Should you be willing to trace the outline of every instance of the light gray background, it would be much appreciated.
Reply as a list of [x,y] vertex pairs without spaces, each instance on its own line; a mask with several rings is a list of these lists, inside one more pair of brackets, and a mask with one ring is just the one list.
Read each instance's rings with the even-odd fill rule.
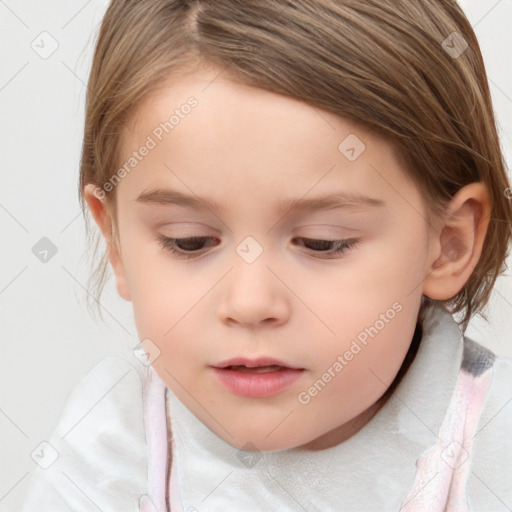
[[[85,257],[85,232],[78,201],[77,186],[85,91],[95,34],[108,2],[104,0],[0,0],[0,42],[2,59],[0,69],[0,227],[1,231],[0,280],[0,511],[15,510],[26,489],[27,478],[35,466],[30,454],[41,441],[48,439],[59,418],[67,396],[80,379],[104,356],[117,353],[127,357],[139,342],[131,314],[131,305],[117,296],[113,280],[109,280],[101,303],[107,324],[93,320],[85,306],[85,288],[89,272],[88,261]],[[510,163],[512,127],[512,74],[510,65],[512,42],[512,1],[465,0],[461,3],[475,29],[484,55],[504,149]],[[510,333],[512,326],[512,278],[504,277],[499,280],[492,301],[489,323],[476,319],[466,333],[500,354],[512,356]],[[30,45],[45,30],[60,46],[49,58],[43,60]],[[57,247],[58,253],[45,264],[35,257],[31,248],[43,237],[48,237]],[[43,36],[46,50],[52,44],[48,36]]]

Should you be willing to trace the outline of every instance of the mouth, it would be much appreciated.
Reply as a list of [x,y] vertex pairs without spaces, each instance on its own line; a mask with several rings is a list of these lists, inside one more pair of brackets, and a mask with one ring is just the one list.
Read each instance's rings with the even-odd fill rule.
[[265,373],[287,369],[294,369],[305,370],[301,368],[270,357],[261,357],[253,359],[241,357],[236,357],[213,365],[214,368],[245,372],[260,373]]
[[243,365],[230,365],[221,369],[234,371],[244,373],[256,373],[254,374],[269,373],[289,369],[289,367],[282,366],[278,365],[272,365],[262,366],[250,367]]
[[212,366],[214,371],[221,383],[235,395],[256,398],[268,397],[279,394],[298,380],[305,369],[290,365],[281,361],[270,358],[246,359],[248,358],[237,358],[225,361]]

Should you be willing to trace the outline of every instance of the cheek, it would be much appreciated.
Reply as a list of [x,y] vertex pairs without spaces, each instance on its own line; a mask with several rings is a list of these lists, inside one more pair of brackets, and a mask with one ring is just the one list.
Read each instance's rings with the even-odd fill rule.
[[[314,277],[314,284],[309,292],[304,288],[301,292],[310,297],[312,307],[329,328],[320,326],[328,339],[329,329],[333,335],[347,339],[353,338],[366,328],[378,321],[381,315],[389,311],[389,316],[395,317],[391,323],[398,324],[397,328],[409,328],[413,321],[421,300],[421,283],[425,276],[427,249],[427,239],[421,235],[421,231],[417,229],[418,235],[409,234],[406,238],[398,228],[393,235],[368,243],[366,247],[357,250],[331,271]],[[395,315],[397,307],[403,309],[402,313]]]
[[[313,372],[309,381],[302,391],[301,398],[310,400],[307,406],[312,414],[322,415],[330,428],[334,428],[360,414],[380,397],[391,384],[403,362],[413,336],[417,314],[417,308],[401,309],[395,303],[395,308],[383,311],[383,317],[376,316],[369,320],[347,316],[347,331],[340,333],[337,344],[330,343],[322,349],[321,361],[317,361],[317,371]],[[347,334],[350,328],[355,335],[351,336]],[[332,411],[329,416],[324,415],[326,410]]]
[[[368,397],[377,398],[392,381],[404,359],[414,332],[421,301],[421,290],[426,252],[426,238],[397,236],[388,241],[375,244],[374,251],[353,259],[349,272],[342,270],[325,277],[323,282],[315,284],[315,288],[324,292],[315,294],[322,297],[316,303],[316,310],[329,328],[319,324],[319,340],[322,344],[322,349],[315,352],[316,365],[313,379],[329,380],[330,376],[324,374],[330,370],[337,375],[327,387],[321,401],[336,400],[337,396],[344,396],[355,409]],[[334,368],[340,357],[342,362]]]
[[159,241],[145,230],[141,228],[135,227],[127,231],[123,243],[123,259],[128,282],[130,287],[130,293],[134,308],[141,308],[147,305],[153,310],[157,307],[157,310],[169,309],[171,311],[175,310],[178,302],[186,298],[188,294],[193,294],[193,287],[189,281],[187,274],[183,272],[182,263],[177,263],[173,256],[162,247]]
[[183,308],[193,300],[193,289],[176,266],[171,265],[157,242],[136,243],[136,237],[129,236],[124,239],[123,258],[126,275],[129,287],[134,316],[140,336],[159,339],[167,333],[185,312]]
[[183,272],[183,263],[176,263],[157,243],[149,244],[132,244],[126,239],[125,250],[126,260],[125,267],[129,284],[134,319],[139,339],[149,339],[158,348],[158,358],[154,360],[153,365],[162,378],[171,385],[174,378],[179,381],[191,378],[203,360],[197,356],[203,354],[207,356],[210,349],[208,337],[197,327],[205,323],[197,321],[207,316],[205,297],[212,285],[211,280],[198,272],[193,276],[188,272]]

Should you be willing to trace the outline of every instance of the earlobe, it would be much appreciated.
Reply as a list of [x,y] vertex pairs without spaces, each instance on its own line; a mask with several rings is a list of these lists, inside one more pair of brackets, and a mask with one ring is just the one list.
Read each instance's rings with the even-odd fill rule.
[[432,240],[430,245],[432,257],[423,286],[423,294],[434,300],[448,300],[453,298],[461,291],[473,272],[479,260],[481,253],[490,218],[491,208],[490,199],[487,189],[483,183],[478,182],[470,184],[460,189],[450,202],[441,230]]
[[115,276],[117,289],[120,296],[130,302],[130,294],[124,265],[114,236],[112,232],[112,224],[110,215],[103,197],[97,193],[98,188],[92,184],[87,184],[84,188],[84,197],[88,205],[89,209],[105,240],[107,249],[108,257]]

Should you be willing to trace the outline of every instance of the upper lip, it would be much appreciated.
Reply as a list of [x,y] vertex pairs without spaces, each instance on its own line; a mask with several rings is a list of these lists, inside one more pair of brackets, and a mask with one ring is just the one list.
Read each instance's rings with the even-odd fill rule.
[[243,357],[237,357],[230,359],[211,365],[216,368],[225,368],[229,366],[235,366],[258,367],[276,365],[289,368],[296,369],[304,369],[299,367],[291,365],[282,361],[269,357],[259,357],[254,359]]

